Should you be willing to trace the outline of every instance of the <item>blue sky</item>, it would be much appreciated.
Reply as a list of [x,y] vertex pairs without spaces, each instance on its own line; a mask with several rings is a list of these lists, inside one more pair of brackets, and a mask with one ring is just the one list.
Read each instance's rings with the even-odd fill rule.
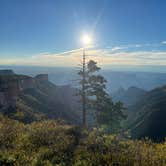
[[[94,46],[88,53],[105,65],[115,65],[121,63],[125,65],[165,65],[166,61],[166,18],[166,0],[0,0],[0,50],[1,64],[16,64],[54,66],[76,65],[72,62],[80,59],[74,57],[81,53],[79,49],[81,46],[80,41],[80,37],[83,32],[93,34]],[[73,57],[73,61],[69,62]]]

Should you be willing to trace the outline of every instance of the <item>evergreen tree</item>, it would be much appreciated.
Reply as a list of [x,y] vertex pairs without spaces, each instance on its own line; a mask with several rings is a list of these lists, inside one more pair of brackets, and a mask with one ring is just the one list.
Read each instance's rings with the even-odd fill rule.
[[[124,109],[123,104],[119,102],[115,103],[114,104],[106,89],[106,82],[107,82],[103,76],[97,73],[100,69],[95,61],[91,60],[90,60],[85,68],[84,73],[81,70],[78,74],[84,79],[81,79],[80,84],[84,84],[84,89],[80,89],[79,93],[82,99],[84,95],[85,102],[84,102],[86,110],[95,112],[95,116],[96,124],[100,126],[102,126],[109,131],[113,131],[117,130],[120,126],[120,124],[121,120],[125,118],[125,116],[122,111]],[[85,115],[84,119],[85,117],[86,119],[86,113]]]

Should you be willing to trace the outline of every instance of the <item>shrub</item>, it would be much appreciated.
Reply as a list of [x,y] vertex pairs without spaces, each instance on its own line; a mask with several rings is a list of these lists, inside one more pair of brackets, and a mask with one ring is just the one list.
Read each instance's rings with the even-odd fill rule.
[[38,122],[35,122],[31,124],[25,125],[16,121],[5,118],[0,116],[0,165],[5,166],[56,166],[54,165],[63,166],[68,166],[72,165],[77,166],[95,166],[102,165],[111,166],[115,165],[132,166],[140,165],[143,166],[166,166],[166,142],[159,143],[155,143],[148,139],[140,140],[135,140],[125,139],[120,137],[116,135],[111,135],[105,134],[101,131],[96,129],[91,130],[91,131],[68,125],[51,120]]

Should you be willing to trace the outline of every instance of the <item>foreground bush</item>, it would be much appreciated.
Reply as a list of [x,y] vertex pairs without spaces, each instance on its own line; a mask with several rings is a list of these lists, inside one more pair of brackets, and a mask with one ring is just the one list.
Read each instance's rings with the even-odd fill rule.
[[147,139],[143,140],[127,140],[121,139],[117,136],[111,135],[106,135],[96,130],[91,131],[83,130],[79,128],[54,121],[49,120],[49,121],[36,122],[28,125],[25,125],[16,121],[0,117],[0,165],[3,166],[53,166],[57,165],[62,166],[68,166],[72,165],[77,166],[110,166],[114,165],[125,166],[166,166],[166,142],[160,143],[155,143]]
[[164,143],[154,143],[147,139],[143,140],[120,140],[117,136],[109,135],[104,135],[95,131],[94,131],[90,133],[86,139],[76,151],[74,156],[75,158],[74,164],[75,166],[82,165],[87,165],[89,166],[96,165],[94,166],[103,165],[110,166],[108,165],[129,166],[165,166],[166,164],[166,142]]

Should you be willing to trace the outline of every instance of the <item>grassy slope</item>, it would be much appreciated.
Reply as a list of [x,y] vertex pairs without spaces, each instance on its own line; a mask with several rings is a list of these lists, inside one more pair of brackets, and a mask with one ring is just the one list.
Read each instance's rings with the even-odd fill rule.
[[129,166],[127,165],[156,166],[165,166],[166,160],[166,143],[154,143],[149,140],[143,140],[137,141],[120,139],[118,136],[110,135],[106,135],[97,130],[92,130],[90,131],[73,126],[64,124],[64,123],[51,120],[48,121],[36,122],[26,125],[16,121],[5,118],[0,115],[0,165],[4,166],[8,165],[27,166],[55,166],[53,165],[68,166],[72,165],[75,166],[79,166],[118,165],[122,165]]

